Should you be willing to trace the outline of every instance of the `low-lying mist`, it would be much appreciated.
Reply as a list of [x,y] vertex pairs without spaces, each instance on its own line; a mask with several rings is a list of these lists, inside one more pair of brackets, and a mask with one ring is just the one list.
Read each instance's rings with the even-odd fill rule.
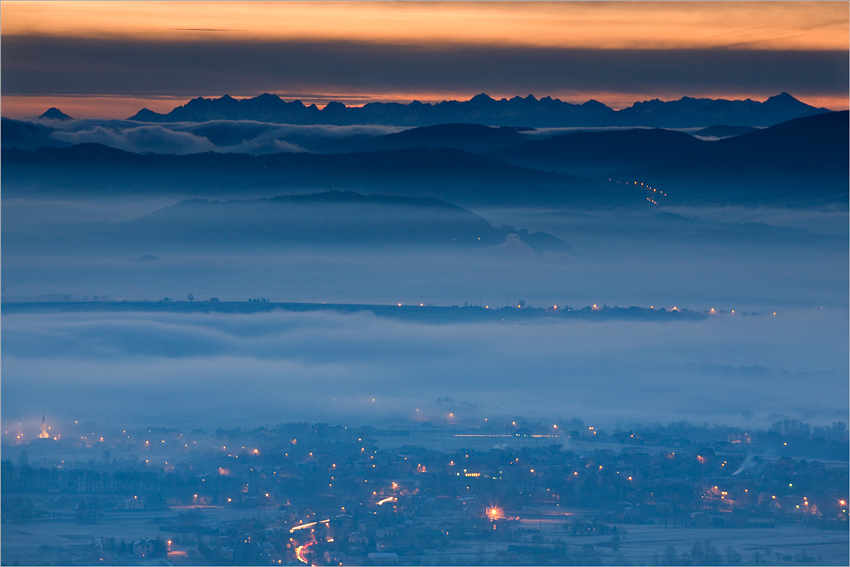
[[847,312],[819,310],[789,310],[780,316],[729,315],[700,321],[667,323],[552,321],[513,324],[482,323],[433,325],[386,320],[367,313],[350,314],[273,312],[249,314],[90,313],[12,314],[3,316],[3,420],[14,423],[45,413],[59,420],[91,420],[133,425],[190,423],[194,426],[259,425],[301,420],[352,423],[444,423],[518,414],[533,420],[577,417],[608,428],[618,424],[679,421],[767,426],[783,417],[824,424],[847,417]]
[[153,124],[122,120],[81,119],[64,121],[46,120],[16,120],[4,118],[4,126],[11,131],[4,141],[4,147],[21,147],[60,146],[87,143],[97,143],[130,152],[143,153],[186,154],[207,152],[252,153],[351,151],[360,142],[402,130],[398,127],[361,125],[353,126],[309,125],[296,125],[234,120],[218,120],[196,123],[173,123]]
[[[567,244],[562,251],[537,250],[512,235],[471,247],[334,242],[307,244],[275,237],[171,238],[161,231],[155,238],[130,238],[106,225],[125,226],[173,202],[73,201],[20,201],[3,208],[3,301],[187,300],[245,301],[261,297],[280,302],[465,305],[586,306],[590,304],[732,311],[737,313],[690,322],[544,321],[431,325],[358,314],[270,312],[247,315],[186,313],[4,313],[3,318],[3,421],[19,422],[51,415],[57,419],[127,421],[137,425],[186,423],[200,427],[260,425],[299,420],[354,423],[446,423],[450,412],[459,420],[520,414],[531,420],[577,417],[601,426],[679,420],[765,427],[784,417],[823,424],[848,418],[847,212],[779,209],[710,209],[596,212],[548,210],[475,210],[485,224],[548,232]],[[92,240],[91,223],[99,223],[106,242]]]
[[[68,224],[77,217],[115,214],[124,219],[130,210],[115,202],[80,209],[78,205],[52,202],[40,223],[37,208],[22,209],[30,223],[6,221],[25,205],[15,203],[3,212],[3,296],[5,301],[66,296],[76,299],[107,298],[125,300],[185,299],[189,293],[200,299],[245,300],[262,296],[280,302],[477,304],[501,306],[523,300],[535,306],[596,304],[752,310],[768,312],[793,306],[847,308],[847,213],[815,211],[755,210],[652,212],[480,211],[479,217],[449,208],[445,223],[438,208],[417,220],[415,238],[402,245],[395,236],[396,217],[384,223],[362,215],[337,224],[318,209],[300,209],[316,218],[311,238],[299,240],[287,235],[288,226],[263,215],[262,222],[236,217],[237,223],[204,222],[202,234],[178,217],[166,225],[135,219],[130,222]],[[507,225],[552,234],[564,243],[560,250],[534,248],[501,228]],[[475,245],[463,247],[446,235],[446,227],[455,227]],[[306,218],[297,220],[301,228],[311,226]]]

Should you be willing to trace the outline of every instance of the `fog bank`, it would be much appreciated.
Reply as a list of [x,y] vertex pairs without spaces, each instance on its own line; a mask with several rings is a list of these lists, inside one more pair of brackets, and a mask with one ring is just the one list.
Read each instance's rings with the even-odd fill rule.
[[442,423],[520,414],[532,420],[577,417],[601,426],[676,420],[762,426],[787,417],[821,424],[847,419],[847,311],[791,310],[781,316],[740,316],[665,323],[560,321],[502,325],[493,323],[430,325],[384,320],[369,314],[298,313],[276,312],[246,315],[142,313],[15,314],[3,316],[3,422],[24,421],[45,412],[57,419],[108,421],[140,425],[187,423],[201,427],[265,424],[301,420],[352,423]]

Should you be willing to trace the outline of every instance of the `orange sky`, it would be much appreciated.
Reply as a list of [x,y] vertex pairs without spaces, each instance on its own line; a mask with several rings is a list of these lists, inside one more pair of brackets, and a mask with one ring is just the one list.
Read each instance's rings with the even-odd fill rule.
[[710,48],[725,47],[767,49],[846,49],[848,45],[848,7],[846,2],[432,2],[101,2],[23,2],[3,0],[2,35],[58,35],[72,37],[136,37],[152,40],[179,39],[187,41],[215,34],[222,41],[238,39],[271,40],[281,39],[350,40],[382,43],[459,43],[600,48]]

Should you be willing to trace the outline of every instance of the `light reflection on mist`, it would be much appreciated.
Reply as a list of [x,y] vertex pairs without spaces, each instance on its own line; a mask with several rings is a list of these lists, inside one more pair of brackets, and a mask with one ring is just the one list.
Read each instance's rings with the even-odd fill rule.
[[697,423],[741,423],[744,411],[755,414],[753,425],[768,426],[769,417],[778,414],[815,423],[826,423],[847,417],[847,313],[820,309],[787,311],[780,317],[761,316],[712,318],[706,321],[666,323],[565,321],[553,323],[428,325],[380,319],[370,314],[297,313],[276,312],[246,315],[160,313],[9,315],[3,317],[3,421],[19,421],[44,412],[67,419],[166,424],[186,421],[204,427],[243,423],[246,418],[257,424],[304,420],[356,423],[443,421],[450,410],[461,420],[520,413],[532,419],[581,417],[609,427],[617,423],[688,420]]

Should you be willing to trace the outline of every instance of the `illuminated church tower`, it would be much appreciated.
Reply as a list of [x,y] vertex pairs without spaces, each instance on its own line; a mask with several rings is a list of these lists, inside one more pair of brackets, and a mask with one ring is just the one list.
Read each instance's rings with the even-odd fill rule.
[[51,437],[47,430],[47,426],[45,420],[44,413],[43,416],[41,424],[41,431],[38,437],[42,439],[46,439]]

